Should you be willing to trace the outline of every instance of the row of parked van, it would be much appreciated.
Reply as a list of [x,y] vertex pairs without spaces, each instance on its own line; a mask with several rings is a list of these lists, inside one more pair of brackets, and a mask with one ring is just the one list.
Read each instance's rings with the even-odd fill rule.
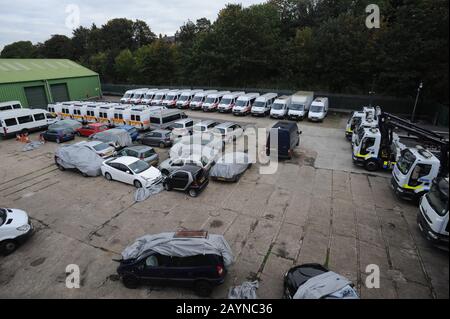
[[120,101],[123,104],[131,104],[136,105],[141,104],[154,107],[161,106],[169,108],[173,108],[197,110],[202,110],[205,112],[212,112],[217,111],[223,113],[232,113],[237,116],[242,115],[265,116],[270,115],[272,118],[297,120],[306,118],[317,121],[322,121],[327,115],[329,103],[328,98],[324,97],[314,98],[314,93],[301,91],[291,96],[280,96],[276,93],[269,93],[262,95],[258,93],[235,92],[211,90],[179,90],[157,89],[139,89],[127,91]]

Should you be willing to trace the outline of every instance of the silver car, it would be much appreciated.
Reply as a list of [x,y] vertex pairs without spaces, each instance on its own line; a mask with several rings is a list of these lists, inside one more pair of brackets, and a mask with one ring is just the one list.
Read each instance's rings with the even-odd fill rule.
[[136,146],[128,147],[124,149],[117,154],[120,156],[128,156],[137,158],[149,164],[154,166],[158,164],[159,160],[159,156],[152,147],[147,146],[143,145],[139,145],[141,146]]
[[106,143],[99,141],[91,141],[87,142],[81,142],[77,144],[82,145],[90,149],[96,153],[101,157],[104,158],[108,158],[116,155],[115,148],[112,146]]

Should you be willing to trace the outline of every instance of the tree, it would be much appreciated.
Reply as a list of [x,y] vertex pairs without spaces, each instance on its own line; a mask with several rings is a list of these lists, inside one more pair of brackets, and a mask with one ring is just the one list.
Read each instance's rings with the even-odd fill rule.
[[64,35],[52,35],[50,39],[46,41],[41,45],[38,46],[37,55],[44,58],[52,58],[73,59],[73,50],[72,43],[71,39]]
[[85,56],[89,54],[89,43],[91,32],[91,30],[87,28],[81,26],[73,31],[72,44],[73,51],[73,55],[75,59],[80,60],[84,59]]
[[36,49],[32,42],[28,41],[18,41],[5,46],[1,52],[0,57],[3,58],[31,58],[35,57],[36,53]]
[[136,49],[149,44],[153,42],[156,38],[156,36],[151,30],[147,23],[141,20],[136,20],[133,24],[132,29],[133,27],[133,48]]
[[121,51],[117,57],[115,59],[115,65],[114,65],[116,73],[119,78],[120,79],[126,83],[130,82],[135,71],[135,60],[132,53],[129,49],[124,49],[126,50]]

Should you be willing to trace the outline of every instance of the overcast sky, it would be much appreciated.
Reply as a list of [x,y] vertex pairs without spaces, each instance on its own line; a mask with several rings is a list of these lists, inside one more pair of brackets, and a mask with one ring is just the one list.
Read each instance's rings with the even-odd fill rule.
[[173,35],[182,24],[189,19],[193,21],[204,16],[214,21],[220,9],[224,7],[226,3],[241,3],[245,6],[265,2],[261,0],[136,0],[125,1],[121,0],[43,0],[11,0],[2,4],[0,12],[0,50],[7,44],[17,41],[28,40],[34,43],[44,41],[54,34],[63,34],[68,36],[72,35],[72,30],[66,26],[66,20],[73,21],[70,17],[70,13],[75,11],[66,12],[71,4],[77,5],[80,12],[80,26],[90,26],[93,22],[100,26],[110,19],[117,18],[140,19],[146,21],[154,33],[159,34]]

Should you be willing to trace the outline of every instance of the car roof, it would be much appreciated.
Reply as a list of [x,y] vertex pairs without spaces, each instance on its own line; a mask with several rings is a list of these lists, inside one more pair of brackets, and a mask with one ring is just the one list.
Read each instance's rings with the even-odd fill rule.
[[154,148],[144,145],[138,145],[134,146],[127,147],[123,150],[131,150],[140,151],[152,149]]
[[194,120],[190,118],[184,118],[186,119],[181,119],[174,122],[175,123],[186,123]]
[[198,166],[194,165],[184,165],[175,170],[174,172],[181,171],[186,171],[195,174],[201,170],[202,170],[202,168]]
[[103,144],[107,144],[101,141],[92,140],[94,141],[92,141],[86,141],[81,145],[92,146]]
[[221,123],[216,126],[216,128],[227,128],[233,125],[236,125],[236,123],[232,122],[223,122],[225,123]]
[[139,160],[134,157],[127,156],[123,156],[118,158],[117,158],[111,161],[111,163],[117,163],[127,165],[129,165]]
[[150,132],[149,133],[155,132],[158,133],[168,134],[166,133],[171,133],[171,131],[167,130],[154,130]]
[[202,121],[195,124],[197,126],[207,125],[217,122],[214,120],[202,120]]

